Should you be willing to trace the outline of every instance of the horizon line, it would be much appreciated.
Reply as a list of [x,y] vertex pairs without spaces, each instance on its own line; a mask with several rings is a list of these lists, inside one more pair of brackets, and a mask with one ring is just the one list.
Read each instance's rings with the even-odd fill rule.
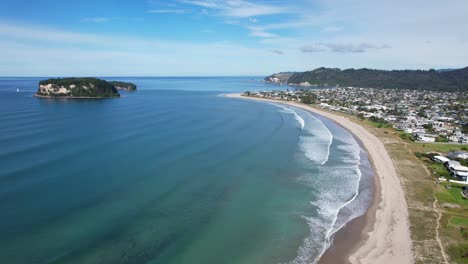
[[62,75],[64,76],[0,76],[0,78],[221,78],[244,77],[264,77],[268,75],[182,75],[152,76],[140,76],[138,75],[132,76],[79,76],[81,75],[75,76],[68,76]]

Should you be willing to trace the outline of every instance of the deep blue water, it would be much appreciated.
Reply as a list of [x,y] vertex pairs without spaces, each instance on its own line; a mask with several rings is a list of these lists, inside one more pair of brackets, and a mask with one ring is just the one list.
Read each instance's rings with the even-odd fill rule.
[[350,134],[332,122],[303,110],[273,104],[226,98],[218,95],[224,93],[278,88],[261,82],[261,78],[106,78],[110,80],[124,80],[136,83],[139,90],[133,93],[122,92],[122,98],[98,100],[57,100],[32,97],[41,78],[0,78],[0,263],[307,263],[314,262],[330,242],[330,236],[349,220],[363,214],[368,205],[371,193],[370,166],[365,154]]

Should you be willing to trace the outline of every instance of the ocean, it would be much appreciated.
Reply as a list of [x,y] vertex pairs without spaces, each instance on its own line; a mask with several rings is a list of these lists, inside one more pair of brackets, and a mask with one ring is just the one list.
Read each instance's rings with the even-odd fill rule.
[[351,220],[364,214],[370,204],[373,190],[372,171],[367,155],[353,136],[334,122],[301,109],[276,103],[258,102],[222,97],[224,93],[287,88],[266,84],[258,77],[112,78],[103,79],[135,82],[139,90],[133,93],[121,92],[122,97],[117,99],[44,99],[32,97],[41,78],[0,78],[0,263],[311,263],[315,263],[333,241],[333,234]]

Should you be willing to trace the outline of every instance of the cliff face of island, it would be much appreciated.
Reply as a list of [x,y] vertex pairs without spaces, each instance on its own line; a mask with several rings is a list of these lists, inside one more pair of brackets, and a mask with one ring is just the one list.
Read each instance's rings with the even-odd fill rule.
[[347,86],[368,88],[401,89],[431,90],[440,91],[468,91],[468,67],[456,70],[441,71],[431,70],[427,71],[419,70],[395,70],[391,71],[366,69],[349,69],[343,70],[336,68],[323,68],[323,67],[311,71],[292,73],[279,73],[266,77],[264,81],[277,84],[284,84],[302,86],[317,86],[334,87],[336,86],[349,87]]
[[[107,82],[107,81],[95,78],[58,78],[56,79],[51,79],[40,81],[36,95],[41,97],[62,98],[108,98],[119,97],[120,95],[117,90],[116,85],[114,82]],[[123,85],[118,87],[127,90],[136,90],[136,86],[131,83],[115,82],[120,85]]]

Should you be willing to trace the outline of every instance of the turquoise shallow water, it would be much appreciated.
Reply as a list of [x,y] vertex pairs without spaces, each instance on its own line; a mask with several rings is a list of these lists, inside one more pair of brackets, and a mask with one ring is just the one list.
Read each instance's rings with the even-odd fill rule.
[[279,105],[226,98],[218,95],[226,92],[277,88],[263,83],[257,78],[120,78],[137,83],[140,89],[137,93],[122,93],[123,98],[104,100],[51,100],[32,97],[40,78],[0,78],[0,263],[313,263],[330,242],[333,233],[349,220],[362,214],[368,206],[372,190],[370,166],[366,156],[352,136],[334,123],[302,110]]

